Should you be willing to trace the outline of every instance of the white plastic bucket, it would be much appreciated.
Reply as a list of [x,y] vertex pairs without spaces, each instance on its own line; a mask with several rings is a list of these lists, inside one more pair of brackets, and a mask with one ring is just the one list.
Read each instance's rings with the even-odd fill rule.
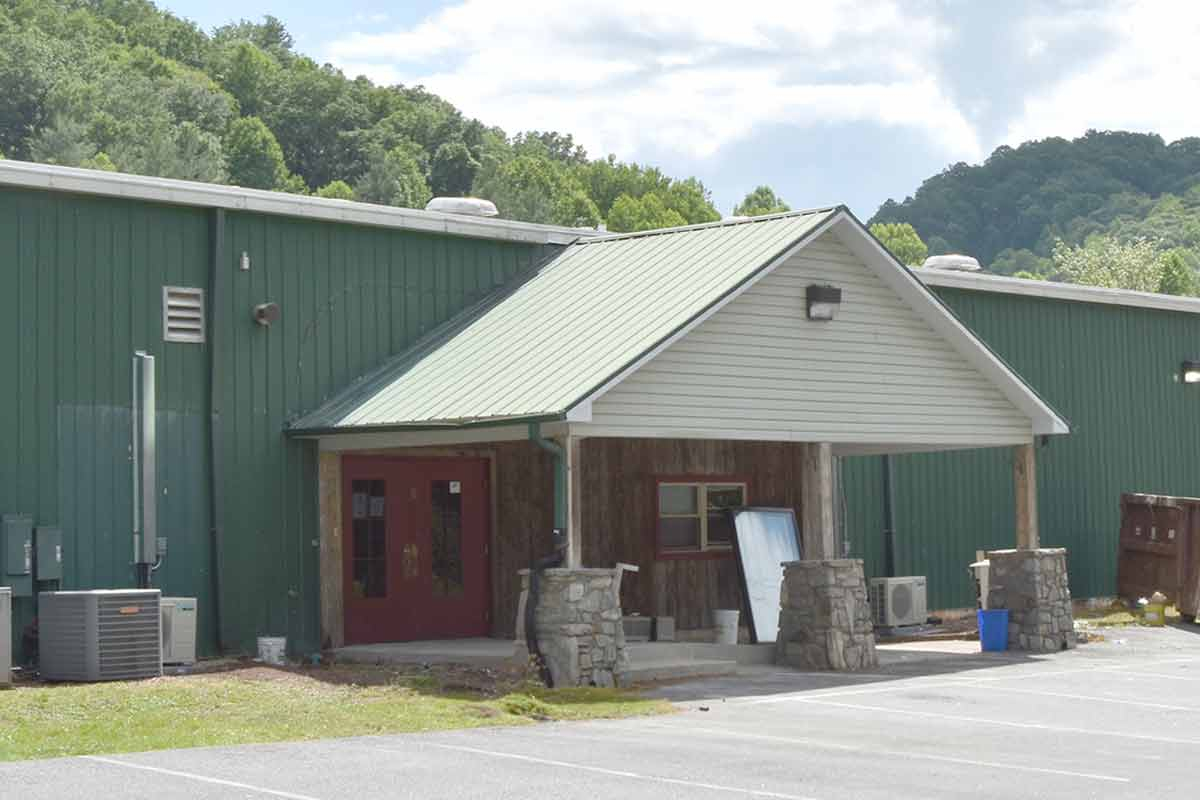
[[714,623],[716,630],[716,644],[738,644],[738,630],[739,610],[715,609],[713,613]]
[[286,665],[286,637],[272,637],[265,636],[257,638],[258,659],[264,663],[272,665],[281,666]]

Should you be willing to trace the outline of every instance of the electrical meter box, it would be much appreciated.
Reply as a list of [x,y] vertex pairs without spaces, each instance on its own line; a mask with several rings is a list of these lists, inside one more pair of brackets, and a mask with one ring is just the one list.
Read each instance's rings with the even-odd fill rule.
[[63,560],[62,533],[61,529],[56,527],[38,526],[35,531],[35,557],[34,561],[35,571],[35,580],[40,581],[61,581],[63,573],[62,564]]
[[24,515],[5,515],[0,522],[0,535],[3,539],[2,543],[4,556],[4,582],[11,586],[13,597],[32,597],[33,581],[33,526],[31,517]]

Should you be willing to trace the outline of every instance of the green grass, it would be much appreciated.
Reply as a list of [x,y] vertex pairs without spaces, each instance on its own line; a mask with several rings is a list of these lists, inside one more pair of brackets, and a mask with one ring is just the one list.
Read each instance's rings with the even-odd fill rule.
[[490,699],[479,692],[438,689],[439,681],[425,677],[392,679],[384,685],[351,685],[319,679],[304,673],[278,672],[276,679],[263,670],[255,670],[258,680],[229,673],[130,682],[70,685],[30,685],[0,693],[0,761],[199,746],[240,744],[532,723],[539,720],[573,720],[667,713],[671,707],[668,703],[644,699],[634,692],[611,689],[548,689],[520,686]]

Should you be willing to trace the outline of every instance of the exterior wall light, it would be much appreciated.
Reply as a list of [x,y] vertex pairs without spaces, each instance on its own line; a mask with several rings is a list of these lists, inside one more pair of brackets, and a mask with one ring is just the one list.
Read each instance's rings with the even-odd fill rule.
[[842,298],[842,292],[840,288],[829,285],[812,284],[808,286],[806,291],[807,305],[807,319],[815,321],[830,321],[834,319]]
[[1200,360],[1187,360],[1182,362],[1181,369],[1182,381],[1186,384],[1195,384],[1200,383]]

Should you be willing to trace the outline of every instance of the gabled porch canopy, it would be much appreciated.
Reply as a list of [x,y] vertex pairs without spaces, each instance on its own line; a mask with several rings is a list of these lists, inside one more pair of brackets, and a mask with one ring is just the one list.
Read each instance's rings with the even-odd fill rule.
[[[1067,422],[963,324],[843,206],[735,221],[580,240],[290,426],[289,435],[320,438],[324,450],[367,449],[554,437],[569,470],[574,441],[581,437],[766,440],[811,443],[811,530],[830,526],[832,456],[1018,445],[1018,476],[1031,476],[1034,437],[1068,433]],[[842,300],[832,322],[808,319],[804,298],[812,286],[840,288]],[[1029,481],[1017,506],[1030,508],[1028,525],[1037,541]]]
[[[1027,419],[1029,436],[1068,433],[1068,424],[903,266],[890,255],[846,208],[838,207],[727,222],[581,240],[436,331],[411,349],[289,426],[291,435],[312,436],[349,433],[448,430],[532,422],[591,422],[593,405],[611,390],[806,249],[815,251],[807,272],[825,261],[829,267],[811,278],[833,283],[874,278],[880,286],[862,286],[864,296],[882,288],[895,294],[896,305],[906,307],[961,358]],[[845,276],[846,268],[827,256],[831,237],[850,251],[864,274]],[[847,312],[854,313],[857,285],[845,291]],[[864,310],[888,323],[878,303]],[[798,322],[805,309],[793,307],[788,311]],[[760,332],[769,338],[773,331],[768,322]],[[886,383],[887,372],[878,372],[876,381]],[[896,328],[879,329],[877,339]]]

